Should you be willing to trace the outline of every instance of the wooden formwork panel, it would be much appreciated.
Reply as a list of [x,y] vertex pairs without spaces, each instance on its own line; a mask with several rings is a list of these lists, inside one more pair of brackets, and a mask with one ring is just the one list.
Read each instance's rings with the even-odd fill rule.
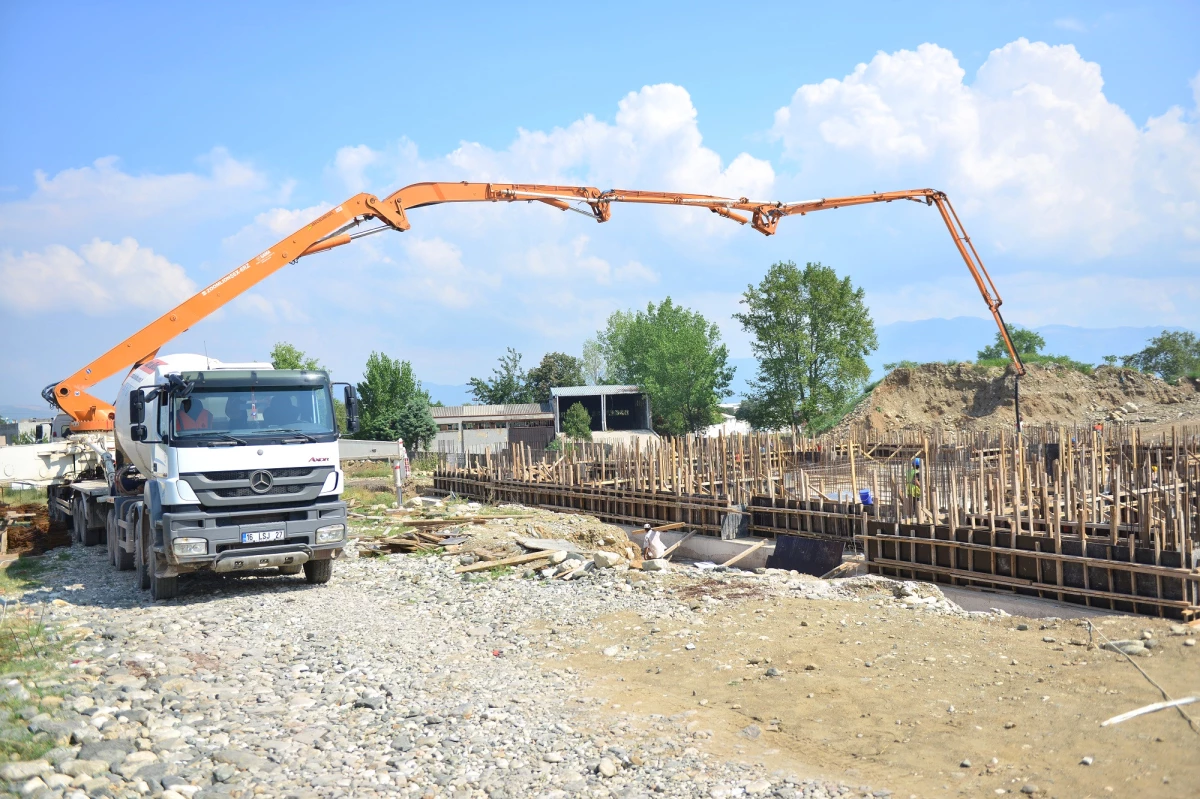
[[1181,553],[1134,547],[1131,559],[1128,540],[1118,543],[1089,540],[1085,545],[1079,540],[1062,539],[1057,552],[1052,537],[1019,534],[1014,537],[1011,531],[929,525],[911,525],[868,521],[867,534],[860,537],[871,574],[978,587],[1000,588],[1018,593],[1124,612],[1187,618],[1200,613],[1200,573],[1183,567]]

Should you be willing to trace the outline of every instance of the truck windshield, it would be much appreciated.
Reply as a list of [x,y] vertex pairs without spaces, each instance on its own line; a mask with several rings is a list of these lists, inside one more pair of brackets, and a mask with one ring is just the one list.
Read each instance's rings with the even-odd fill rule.
[[174,435],[182,439],[191,438],[199,439],[216,435],[227,439],[255,436],[332,436],[335,432],[334,417],[326,384],[309,386],[261,387],[195,387],[188,398],[173,398],[172,416]]

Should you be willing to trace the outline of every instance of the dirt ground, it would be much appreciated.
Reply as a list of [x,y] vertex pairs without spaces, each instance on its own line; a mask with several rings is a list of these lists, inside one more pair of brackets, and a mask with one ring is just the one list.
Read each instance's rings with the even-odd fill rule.
[[7,551],[9,555],[38,555],[57,547],[70,546],[71,542],[69,530],[64,523],[50,523],[46,504],[8,505],[0,502],[0,515],[7,513],[25,514],[30,513],[35,514],[31,524],[22,521],[11,525],[8,529],[8,544]]
[[[889,607],[883,603],[762,598],[743,592],[742,598],[692,601],[694,621],[657,623],[629,613],[597,619],[590,647],[574,658],[573,666],[592,678],[615,712],[648,721],[649,714],[691,714],[698,745],[721,757],[760,762],[795,773],[891,789],[897,797],[987,796],[1033,790],[1046,797],[1192,797],[1200,795],[1200,735],[1173,709],[1102,728],[1100,721],[1163,698],[1123,655],[1090,647],[1087,622],[992,616],[963,618]],[[1108,639],[1136,638],[1149,629],[1158,643],[1149,656],[1133,658],[1174,698],[1200,694],[1200,647],[1184,647],[1185,636],[1171,634],[1172,621],[1114,616],[1091,620]],[[719,597],[731,588],[716,583],[683,589],[690,598]],[[602,650],[615,644],[624,647],[617,657],[603,657]],[[1187,708],[1200,721],[1200,704]]]
[[[1172,425],[1200,422],[1200,391],[1195,380],[1183,380],[1176,387],[1156,377],[1132,370],[1101,366],[1089,376],[1065,367],[1029,364],[1021,383],[1021,413],[1025,424],[1080,425],[1123,423],[1140,425],[1144,434],[1167,429]],[[979,428],[1011,428],[1014,423],[1013,376],[1004,368],[980,368],[967,363],[955,365],[926,364],[916,368],[894,370],[861,402],[842,425],[854,420],[878,431],[932,426]]]

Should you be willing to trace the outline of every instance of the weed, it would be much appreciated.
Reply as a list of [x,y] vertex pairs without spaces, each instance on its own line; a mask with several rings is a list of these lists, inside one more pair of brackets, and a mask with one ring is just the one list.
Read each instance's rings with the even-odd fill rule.
[[7,595],[19,594],[36,587],[40,584],[40,577],[47,565],[41,557],[28,557],[18,559],[9,564],[0,574],[0,596]]
[[19,696],[7,691],[0,699],[0,761],[13,759],[29,760],[38,758],[55,745],[54,739],[44,733],[30,734],[21,713],[29,708],[45,704],[37,710],[51,710],[51,703],[43,701],[55,692],[36,687],[52,682],[64,657],[65,643],[60,635],[40,622],[18,616],[14,613],[6,612],[0,620],[0,679],[18,678],[29,692],[30,696]]
[[391,465],[388,461],[368,461],[366,462],[350,463],[343,465],[343,470],[347,478],[373,477],[380,478],[392,478],[393,472]]
[[43,505],[47,505],[47,495],[45,489],[37,489],[15,490],[0,485],[0,503],[5,503],[11,505],[23,505],[28,504]]

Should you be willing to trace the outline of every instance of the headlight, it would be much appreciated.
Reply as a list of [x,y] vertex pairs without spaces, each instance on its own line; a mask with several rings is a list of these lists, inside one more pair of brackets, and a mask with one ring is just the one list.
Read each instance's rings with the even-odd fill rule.
[[176,538],[173,542],[173,550],[176,555],[186,556],[187,555],[203,555],[207,553],[207,540],[199,538],[188,538]]
[[342,524],[335,524],[321,527],[316,530],[316,544],[328,543],[340,541],[344,538],[345,532],[345,526]]

